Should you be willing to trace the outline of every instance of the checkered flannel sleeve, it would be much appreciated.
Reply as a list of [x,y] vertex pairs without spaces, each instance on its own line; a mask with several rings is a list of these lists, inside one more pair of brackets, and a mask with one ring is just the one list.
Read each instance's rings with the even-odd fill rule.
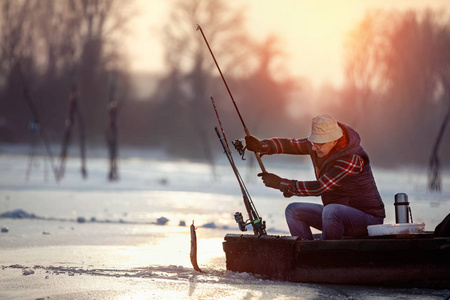
[[325,192],[334,190],[342,185],[349,176],[353,176],[361,173],[364,167],[364,160],[358,155],[354,154],[337,160],[335,164],[331,167],[329,171],[324,174],[316,181],[301,181],[285,179],[281,179],[280,189],[283,193],[285,197],[298,196],[319,196]]
[[302,139],[275,138],[268,139],[262,140],[262,150],[261,154],[309,154],[307,147],[307,145],[309,142],[306,138]]

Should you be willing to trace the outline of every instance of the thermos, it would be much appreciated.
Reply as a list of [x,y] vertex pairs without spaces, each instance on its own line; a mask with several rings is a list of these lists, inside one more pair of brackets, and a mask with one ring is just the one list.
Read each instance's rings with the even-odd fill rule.
[[395,204],[394,202],[395,209],[395,213],[396,223],[409,223],[409,219],[410,209],[407,194],[403,193],[399,193],[395,195]]

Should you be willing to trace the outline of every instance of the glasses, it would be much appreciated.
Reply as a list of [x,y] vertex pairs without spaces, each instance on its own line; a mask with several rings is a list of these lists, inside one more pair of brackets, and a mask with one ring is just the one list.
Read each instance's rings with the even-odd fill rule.
[[320,149],[322,146],[326,144],[327,143],[316,143],[310,142],[314,148],[315,147],[317,148],[315,149]]

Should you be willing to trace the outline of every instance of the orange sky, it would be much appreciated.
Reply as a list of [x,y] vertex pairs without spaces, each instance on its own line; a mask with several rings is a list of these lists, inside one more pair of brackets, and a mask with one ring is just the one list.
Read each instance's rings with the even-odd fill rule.
[[[410,8],[423,10],[426,6],[436,9],[444,8],[450,13],[450,1],[446,0],[315,0],[308,1],[294,0],[226,0],[230,3],[236,2],[236,7],[246,7],[247,27],[255,39],[260,39],[270,33],[277,34],[283,43],[283,48],[288,55],[286,65],[292,74],[309,78],[316,85],[327,83],[339,86],[342,82],[342,67],[343,45],[346,33],[360,20],[368,9],[391,9],[404,10]],[[164,69],[162,50],[158,45],[159,41],[154,34],[167,20],[169,14],[168,10],[170,1],[150,0],[137,0],[139,15],[134,18],[130,27],[132,31],[128,37],[127,48],[130,55],[130,71],[146,71],[157,72]],[[193,34],[195,34],[195,24],[193,24]]]

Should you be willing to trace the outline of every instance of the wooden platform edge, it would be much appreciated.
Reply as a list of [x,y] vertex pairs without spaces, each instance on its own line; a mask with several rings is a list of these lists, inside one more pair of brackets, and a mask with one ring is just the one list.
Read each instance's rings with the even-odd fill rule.
[[261,236],[237,234],[227,234],[223,243],[223,248],[226,255],[226,266],[229,271],[251,273],[270,279],[295,282],[385,286],[439,288],[450,289],[450,238],[388,239],[363,239],[327,241],[304,241],[292,236]]
[[227,234],[223,243],[223,248],[226,254],[226,265],[227,269],[236,272],[248,272],[265,276],[274,279],[290,281],[294,278],[296,251],[296,243],[299,237],[285,236],[272,236],[268,235],[264,236],[247,235],[231,234]]

